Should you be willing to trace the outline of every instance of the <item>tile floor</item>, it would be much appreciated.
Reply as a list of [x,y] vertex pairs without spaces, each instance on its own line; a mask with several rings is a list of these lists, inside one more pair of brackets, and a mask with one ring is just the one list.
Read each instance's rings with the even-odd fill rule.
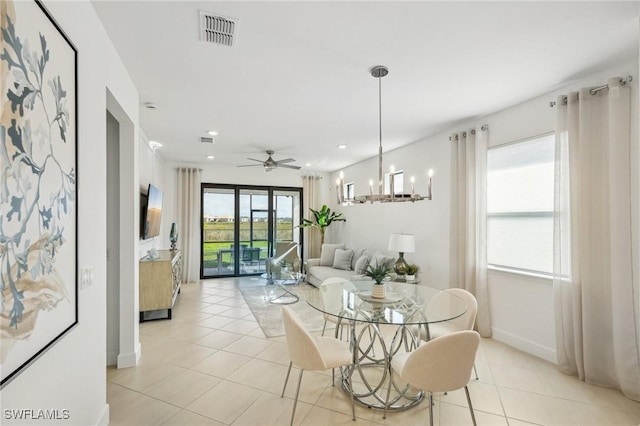
[[[124,369],[107,368],[107,399],[110,406],[110,425],[289,425],[296,380],[291,379],[284,399],[280,395],[289,360],[284,337],[266,339],[238,289],[239,279],[218,279],[183,286],[170,321],[145,322],[140,327],[142,358],[139,367]],[[469,387],[478,425],[640,425],[640,404],[624,397],[618,391],[592,386],[557,372],[553,365],[490,339],[483,339],[476,360],[480,380],[471,380]],[[351,420],[349,398],[337,387],[331,387],[331,371],[324,373],[306,372],[303,380],[295,423],[301,425],[428,425],[428,406],[424,403],[407,411],[391,413],[384,420],[380,411],[356,406],[356,423]],[[466,425],[472,424],[463,390],[435,396],[435,425]]]

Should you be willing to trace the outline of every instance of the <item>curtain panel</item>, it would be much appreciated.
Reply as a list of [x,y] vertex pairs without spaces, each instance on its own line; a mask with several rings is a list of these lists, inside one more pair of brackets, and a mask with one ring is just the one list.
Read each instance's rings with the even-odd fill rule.
[[[320,182],[322,178],[318,176],[303,176],[303,218],[314,221],[313,220],[312,214],[309,209],[317,210],[321,208],[320,201]],[[317,229],[307,227],[303,229],[304,242],[305,240],[303,257],[305,260],[311,258],[319,258],[321,247],[320,248],[321,235]]]
[[608,81],[608,90],[600,90],[594,94],[587,88],[559,97],[557,102],[556,129],[554,243],[554,293],[557,359],[561,371],[578,376],[580,380],[597,385],[618,388],[629,398],[640,401],[640,351],[638,341],[638,295],[634,293],[633,258],[632,247],[630,119],[631,105],[631,91],[629,85],[621,85],[621,79],[613,78]]
[[179,233],[178,244],[183,256],[183,282],[188,283],[198,282],[200,276],[200,230],[201,225],[200,216],[201,210],[200,206],[201,202],[201,169],[193,168],[177,168],[177,222]]
[[450,254],[450,287],[466,289],[476,297],[478,303],[477,326],[479,333],[484,337],[490,337],[491,331],[489,309],[487,277],[486,234],[486,169],[488,137],[488,128],[484,127],[478,135],[475,130],[451,134],[451,183]]

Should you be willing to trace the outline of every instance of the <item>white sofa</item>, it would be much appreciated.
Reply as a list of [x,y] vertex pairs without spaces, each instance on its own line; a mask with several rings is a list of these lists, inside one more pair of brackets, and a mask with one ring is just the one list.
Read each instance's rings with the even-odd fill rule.
[[317,287],[327,278],[336,277],[344,278],[351,281],[370,280],[370,278],[362,275],[370,263],[375,262],[384,262],[390,265],[394,265],[395,259],[380,252],[375,250],[363,249],[353,249],[345,248],[345,244],[323,244],[320,258],[314,258],[308,259],[305,263],[306,282]]

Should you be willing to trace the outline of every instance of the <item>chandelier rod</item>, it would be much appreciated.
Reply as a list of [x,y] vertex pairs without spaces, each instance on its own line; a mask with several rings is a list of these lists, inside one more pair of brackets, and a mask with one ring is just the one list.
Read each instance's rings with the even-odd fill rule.
[[380,197],[383,193],[383,175],[382,142],[382,109],[381,86],[382,74],[378,74],[379,92],[379,151],[378,155],[379,159],[378,164],[379,162],[379,179],[378,181],[379,193]]

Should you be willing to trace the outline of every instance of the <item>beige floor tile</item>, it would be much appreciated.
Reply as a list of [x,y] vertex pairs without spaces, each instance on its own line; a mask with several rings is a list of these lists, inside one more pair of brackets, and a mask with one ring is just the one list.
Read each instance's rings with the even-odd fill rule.
[[179,411],[177,407],[131,390],[123,388],[117,391],[112,390],[109,400],[109,414],[110,420],[109,425],[113,426],[126,425],[138,425],[142,426],[146,425],[155,426],[169,419]]
[[640,414],[615,409],[607,407],[602,407],[571,401],[566,401],[565,403],[574,420],[576,425],[587,426],[614,425],[619,426],[635,426],[640,424]]
[[254,402],[258,399],[262,392],[250,387],[227,381],[222,381],[188,406],[188,410],[223,423],[230,424],[237,418]]
[[[469,382],[468,387],[473,407],[478,410],[502,416],[504,416],[504,412],[497,387],[494,385],[472,380]],[[458,390],[439,395],[439,401],[464,407],[469,407],[464,389],[458,389]]]
[[538,425],[540,424],[533,423],[511,418],[507,418],[507,420],[509,424],[509,426],[525,426]]
[[252,358],[245,356],[223,351],[219,351],[193,366],[193,370],[221,378],[225,378],[234,373],[239,368],[251,360]]
[[238,319],[250,318],[248,317],[253,318],[252,311],[248,308],[233,307],[223,312],[225,313],[221,315]]
[[[332,386],[329,384],[314,405],[340,412],[350,416],[352,413],[351,400],[350,395],[343,391],[338,381],[336,379],[336,385]],[[356,417],[365,420],[370,420],[373,415],[373,410],[354,402]]]
[[168,330],[168,336],[181,341],[191,342],[201,338],[212,332],[211,328],[204,327],[194,324],[176,324],[176,326],[172,327]]
[[194,341],[194,343],[216,349],[223,349],[229,345],[243,337],[241,335],[220,330],[216,330],[212,332],[209,328],[210,333],[203,337]]
[[248,334],[250,336],[260,338],[266,338],[266,336],[263,331],[260,327],[259,327],[255,329],[255,330]]
[[264,360],[269,361],[288,366],[290,359],[287,345],[279,342],[273,342],[270,346],[263,351],[256,355],[256,358]]
[[215,329],[219,329],[235,321],[235,319],[229,317],[225,317],[220,315],[214,315],[202,321],[198,322],[198,325]]
[[144,392],[172,376],[179,373],[184,370],[180,367],[166,363],[160,363],[146,364],[142,363],[136,367],[119,369],[113,371],[109,378],[112,382],[133,390]]
[[267,361],[256,359],[252,359],[227,377],[227,380],[253,387],[261,390],[280,395],[284,384],[284,380],[286,376],[287,367]]
[[185,369],[185,370],[170,377],[166,380],[149,388],[145,393],[160,400],[181,407],[185,407],[210,389],[221,380],[205,374]]
[[[305,371],[303,377],[300,389],[299,400],[312,404],[315,404],[327,387],[331,385],[331,377],[314,371]],[[294,366],[291,371],[286,390],[285,396],[289,398],[295,398],[295,391],[297,386],[300,370]]]
[[351,420],[353,416],[320,407],[314,406],[305,417],[300,424],[306,426],[330,425],[335,426],[342,425],[346,426],[351,425],[355,426],[364,425],[369,425],[368,421],[356,417],[356,421]]
[[202,313],[217,315],[222,313],[232,308],[228,306],[219,305],[215,304],[210,305],[210,306],[200,309],[200,312],[204,312]]
[[[383,411],[374,409],[372,417],[372,423],[377,424],[381,424],[390,426],[427,425],[429,424],[429,416],[428,403],[424,399],[420,404],[410,409],[402,411],[388,411],[385,420],[383,417]],[[439,425],[439,402],[434,402],[434,425]]]
[[534,423],[549,425],[571,425],[575,424],[568,408],[564,400],[544,395],[506,388],[499,388],[500,396],[505,410],[506,416],[512,418]]
[[485,354],[492,364],[497,364],[517,368],[533,370],[537,370],[537,364],[534,357],[516,349],[491,339],[486,339],[483,349]]
[[[466,407],[446,403],[441,401],[439,409],[440,420],[439,423],[440,426],[445,426],[472,425],[472,420],[470,410]],[[508,426],[506,418],[502,415],[497,415],[478,410],[474,410],[474,414],[476,419],[477,425]]]
[[165,353],[165,362],[171,363],[186,368],[191,368],[198,363],[214,354],[218,350],[193,343],[181,342],[182,346],[180,350],[173,352]]
[[219,422],[183,409],[161,424],[164,426],[224,426],[224,423]]
[[267,340],[248,336],[244,336],[233,343],[225,347],[225,351],[227,351],[245,355],[254,357],[268,348],[272,344]]
[[[278,395],[267,393],[263,393],[256,401],[233,422],[233,426],[279,425],[289,425],[293,407],[293,400],[286,398],[282,398]],[[294,425],[299,425],[302,420],[308,414],[312,407],[312,405],[299,401],[296,408],[296,414],[294,420]]]
[[550,395],[550,388],[537,372],[533,370],[526,369],[499,364],[490,363],[491,371],[496,385],[500,387],[504,387],[522,390],[546,395]]

